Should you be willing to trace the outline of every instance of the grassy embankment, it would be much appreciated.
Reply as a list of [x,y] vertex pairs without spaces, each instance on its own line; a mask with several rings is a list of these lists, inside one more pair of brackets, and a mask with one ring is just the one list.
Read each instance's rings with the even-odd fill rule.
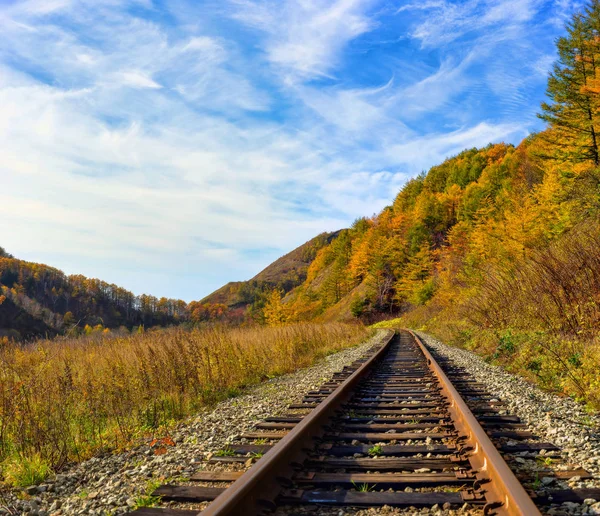
[[361,343],[370,333],[362,326],[338,324],[296,324],[283,327],[260,328],[173,330],[106,338],[41,341],[29,347],[7,346],[0,350],[0,453],[1,477],[12,485],[28,485],[42,480],[53,469],[59,468],[68,462],[82,460],[100,451],[115,449],[131,444],[143,436],[162,435],[175,423],[202,407],[237,393],[245,386],[310,365],[322,356]]
[[429,303],[411,310],[398,319],[378,323],[376,327],[404,326],[427,331],[447,343],[475,351],[491,362],[502,365],[508,370],[519,374],[548,390],[569,395],[585,403],[592,409],[600,409],[600,221],[589,218],[545,248],[536,251],[526,258],[491,267],[465,288],[442,289]]

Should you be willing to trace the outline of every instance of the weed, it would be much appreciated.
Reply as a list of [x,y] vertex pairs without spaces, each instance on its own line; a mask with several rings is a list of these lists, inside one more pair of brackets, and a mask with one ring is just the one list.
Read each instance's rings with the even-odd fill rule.
[[458,486],[449,486],[444,488],[443,491],[445,492],[452,493],[459,492],[467,488],[467,485],[465,483],[464,485]]
[[551,457],[537,456],[536,459],[541,462],[547,466],[551,466],[555,461]]
[[356,490],[356,491],[361,492],[370,492],[374,490],[376,486],[376,484],[372,485],[366,484],[368,483],[357,484],[353,481],[352,484]]
[[[85,460],[100,450],[108,451],[128,446],[149,436],[165,435],[174,424],[205,406],[239,394],[248,386],[258,383],[261,379],[276,376],[310,365],[320,356],[359,344],[371,331],[359,325],[298,323],[279,327],[241,328],[216,327],[187,329],[182,327],[153,332],[117,334],[99,339],[71,338],[43,341],[25,347],[9,343],[0,347],[0,462],[14,484],[31,484],[43,480],[51,469],[59,469],[68,462]],[[168,443],[155,450],[163,454]]]
[[267,443],[267,439],[263,438],[258,438],[260,439],[255,439],[254,443],[258,445],[265,445]]
[[157,505],[160,501],[160,497],[153,496],[149,495],[142,495],[135,498],[135,508],[150,507]]
[[[135,508],[147,507],[151,507],[157,505],[161,500],[161,496],[154,496],[153,494],[158,487],[163,483],[160,479],[155,479],[147,482],[145,489],[145,494],[139,496],[135,498]],[[185,481],[183,478],[179,481]]]
[[235,456],[236,454],[234,450],[230,447],[226,447],[226,448],[217,451],[214,455],[218,457],[226,457]]
[[10,457],[2,463],[3,474],[6,482],[15,487],[24,487],[41,483],[52,473],[49,465],[39,454],[35,454],[30,457],[25,457],[14,455]]
[[538,474],[536,471],[535,475],[535,479],[533,483],[532,482],[532,487],[534,490],[538,490],[542,485],[541,479],[540,479]]
[[381,445],[374,445],[368,450],[368,454],[373,457],[377,456],[381,456],[383,452],[383,449]]

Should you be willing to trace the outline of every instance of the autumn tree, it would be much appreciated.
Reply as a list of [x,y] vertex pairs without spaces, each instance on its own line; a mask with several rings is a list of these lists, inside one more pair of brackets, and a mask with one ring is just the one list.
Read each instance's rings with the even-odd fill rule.
[[287,322],[290,318],[290,309],[282,302],[281,291],[278,289],[274,289],[269,296],[263,310],[264,321],[269,326],[278,326]]
[[593,0],[583,13],[577,14],[567,26],[567,35],[557,40],[558,59],[548,80],[547,94],[551,101],[542,105],[542,113],[538,116],[550,124],[551,131],[547,133],[553,144],[555,157],[562,161],[577,163],[584,162],[591,163],[595,166],[600,165],[598,122],[600,103],[600,91],[598,87],[597,75],[600,62],[600,1]]

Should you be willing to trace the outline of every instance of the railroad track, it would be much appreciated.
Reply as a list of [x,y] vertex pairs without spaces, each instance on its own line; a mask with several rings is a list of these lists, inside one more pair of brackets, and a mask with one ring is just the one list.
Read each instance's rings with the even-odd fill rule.
[[[499,453],[540,453],[542,449],[513,416],[503,414],[501,402],[482,390],[483,386],[466,378],[464,372],[446,363],[452,382],[417,336],[405,330],[389,335],[385,343],[367,356],[336,374],[318,390],[309,392],[299,404],[291,405],[287,416],[268,418],[256,426],[256,431],[245,433],[219,457],[210,458],[212,462],[252,462],[252,455],[259,459],[246,471],[199,471],[190,478],[191,485],[163,485],[152,494],[167,503],[173,501],[185,504],[211,502],[205,509],[141,508],[131,513],[137,516],[160,516],[292,514],[299,506],[366,507],[391,506],[409,508],[436,506],[442,508],[479,507],[483,514],[534,516],[554,501],[581,501],[585,498],[600,498],[600,490],[547,490],[540,496],[526,490]],[[472,407],[459,394],[459,389]]]

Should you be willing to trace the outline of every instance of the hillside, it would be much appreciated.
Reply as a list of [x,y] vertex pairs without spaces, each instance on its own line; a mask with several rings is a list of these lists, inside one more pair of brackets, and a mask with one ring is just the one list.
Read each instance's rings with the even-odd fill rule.
[[147,327],[174,324],[189,319],[187,305],[184,301],[144,295],[137,296],[123,288],[100,280],[78,275],[67,275],[58,269],[45,265],[17,259],[0,248],[0,339],[7,338],[16,340],[29,339],[40,336],[53,336],[64,332],[74,333],[110,328],[125,327],[129,329],[141,326]]
[[490,360],[501,363],[552,389],[562,390],[598,403],[596,370],[600,352],[597,331],[600,315],[600,169],[592,162],[569,162],[549,158],[556,135],[551,129],[528,137],[520,145],[492,144],[484,148],[467,150],[408,182],[390,205],[374,218],[361,218],[319,251],[307,271],[306,280],[283,297],[273,294],[263,310],[274,324],[299,320],[362,320],[366,323],[400,316],[395,324],[428,329],[446,340],[481,352]]
[[545,386],[599,404],[600,384],[597,375],[600,352],[598,329],[600,322],[600,145],[597,136],[600,126],[600,24],[600,4],[593,3],[567,26],[567,35],[557,41],[559,57],[548,80],[548,102],[541,105],[540,117],[547,122],[547,129],[524,139],[518,146],[500,143],[461,152],[406,183],[391,205],[372,218],[361,218],[319,251],[307,270],[306,280],[282,297],[279,292],[271,292],[263,309],[264,320],[270,325],[300,320],[361,320],[368,323],[396,317],[392,324],[428,329],[445,340],[479,351],[490,361],[500,363]]
[[231,282],[199,302],[186,303],[180,300],[159,298],[149,295],[138,296],[116,285],[80,275],[66,275],[58,269],[42,264],[19,260],[0,248],[0,339],[28,340],[37,337],[123,327],[129,329],[141,326],[147,327],[171,325],[190,320],[197,323],[224,319],[235,322],[258,318],[266,300],[267,294],[275,288],[287,293],[305,280],[308,268],[320,249],[332,242],[339,233],[323,233],[275,261],[249,281],[241,282]]
[[251,318],[259,313],[264,306],[266,299],[266,294],[274,290],[278,290],[285,294],[301,284],[306,280],[309,267],[321,249],[333,242],[340,233],[341,232],[323,233],[276,260],[248,281],[228,283],[216,291],[202,299],[199,303],[203,305],[224,305],[228,310],[228,318],[233,319],[242,319],[248,316],[248,310]]

